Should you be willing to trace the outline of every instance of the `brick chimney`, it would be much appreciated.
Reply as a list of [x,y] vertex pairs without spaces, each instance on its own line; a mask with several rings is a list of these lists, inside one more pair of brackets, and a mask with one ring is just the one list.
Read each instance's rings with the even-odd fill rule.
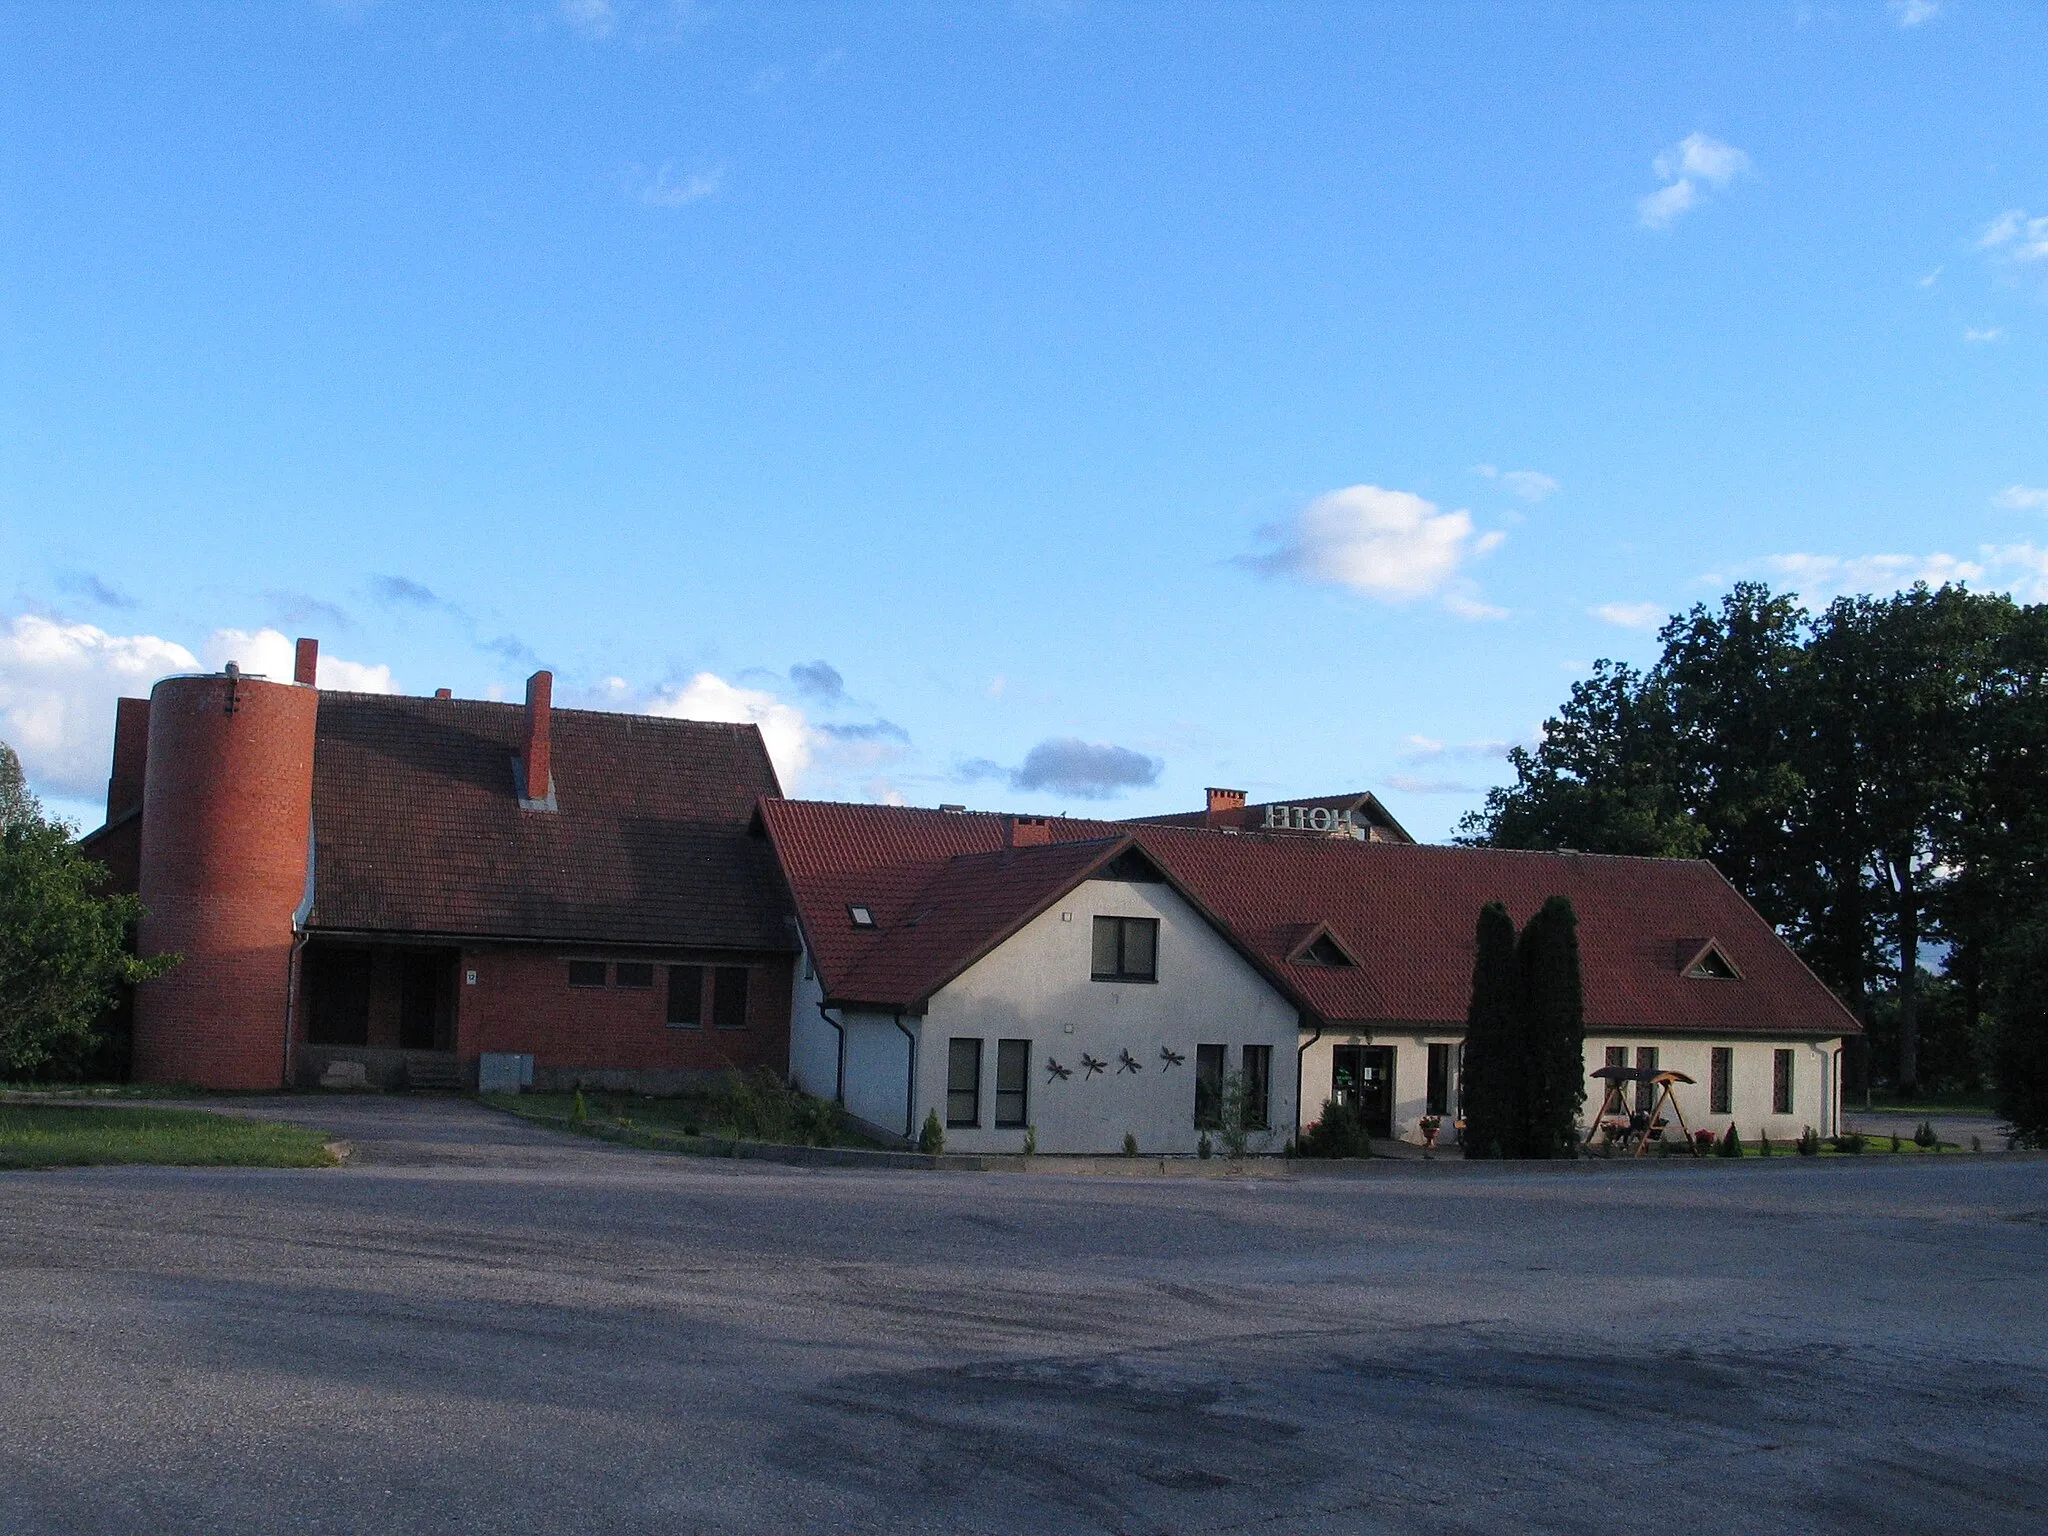
[[1247,795],[1244,790],[1210,787],[1206,789],[1207,802],[1206,811],[1212,815],[1222,811],[1241,809],[1246,805]]
[[111,775],[108,786],[106,820],[111,823],[132,809],[139,809],[143,802],[146,771],[150,703],[148,699],[119,698],[118,703]]
[[1035,817],[1013,816],[1008,819],[1006,831],[1006,846],[1017,848],[1048,845],[1052,840],[1049,826],[1045,818]]
[[553,791],[551,764],[551,711],[552,673],[542,669],[528,679],[525,700],[525,739],[521,760],[525,808],[552,809]]
[[434,698],[442,700],[447,700],[452,698],[452,690],[448,688],[440,688],[435,691]]
[[296,642],[294,668],[294,682],[299,685],[310,687],[316,686],[318,654],[319,645],[316,638],[299,638]]

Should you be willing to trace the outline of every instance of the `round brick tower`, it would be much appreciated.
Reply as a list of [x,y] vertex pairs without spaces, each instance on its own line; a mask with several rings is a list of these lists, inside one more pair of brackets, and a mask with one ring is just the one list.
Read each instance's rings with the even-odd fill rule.
[[147,912],[138,935],[140,954],[179,953],[183,963],[137,990],[132,1071],[138,1080],[241,1089],[277,1088],[283,1083],[294,920],[307,888],[317,693],[312,687],[255,680],[233,673],[166,679],[151,691],[139,893]]

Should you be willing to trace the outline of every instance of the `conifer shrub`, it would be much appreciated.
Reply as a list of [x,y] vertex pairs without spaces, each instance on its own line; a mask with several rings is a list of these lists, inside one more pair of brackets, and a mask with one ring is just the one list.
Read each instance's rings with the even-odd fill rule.
[[1209,1134],[1205,1131],[1198,1137],[1197,1151],[1198,1158],[1202,1160],[1210,1160],[1213,1155],[1213,1145]]
[[[1476,954],[1468,1013],[1464,1059],[1464,1104],[1466,1127],[1462,1139],[1465,1157],[1482,1159],[1516,1157],[1524,1154],[1522,1087],[1525,1054],[1519,997],[1515,926],[1504,905],[1495,901],[1481,908],[1475,932]],[[1353,1155],[1348,1153],[1310,1153],[1314,1155]]]
[[1817,1157],[1821,1151],[1821,1141],[1818,1133],[1812,1126],[1806,1126],[1796,1145],[1798,1155],[1808,1157]]
[[1297,1147],[1298,1155],[1309,1158],[1336,1159],[1371,1156],[1370,1140],[1359,1112],[1353,1107],[1332,1098],[1325,1101],[1320,1118],[1304,1132]]
[[1568,1160],[1578,1154],[1578,1121],[1585,1099],[1583,992],[1575,910],[1567,897],[1551,896],[1523,930],[1516,949],[1524,1043],[1524,1157]]
[[1939,1150],[1939,1138],[1931,1123],[1931,1120],[1924,1120],[1915,1131],[1913,1139],[1916,1144],[1925,1150]]
[[1758,1156],[1767,1158],[1773,1155],[1771,1140],[1765,1130],[1759,1133],[1758,1144]]
[[1137,1157],[1139,1150],[1138,1142],[1134,1134],[1127,1131],[1123,1137],[1122,1146],[1122,1155],[1128,1158]]
[[1724,1158],[1741,1158],[1744,1154],[1743,1144],[1735,1125],[1732,1121],[1717,1145],[1716,1156]]
[[945,1143],[945,1131],[935,1109],[929,1110],[919,1135],[918,1144],[920,1152],[931,1155],[943,1154]]

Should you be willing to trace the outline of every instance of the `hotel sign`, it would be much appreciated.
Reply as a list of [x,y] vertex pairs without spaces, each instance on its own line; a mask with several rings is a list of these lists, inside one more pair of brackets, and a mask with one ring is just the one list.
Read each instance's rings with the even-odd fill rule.
[[1262,828],[1269,830],[1291,830],[1354,834],[1357,824],[1348,811],[1336,810],[1326,806],[1274,805],[1266,806]]

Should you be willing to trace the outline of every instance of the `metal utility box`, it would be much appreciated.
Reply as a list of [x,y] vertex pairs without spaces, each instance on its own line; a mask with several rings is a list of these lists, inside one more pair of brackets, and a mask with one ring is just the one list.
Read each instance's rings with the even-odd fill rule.
[[532,1086],[534,1079],[534,1055],[522,1053],[482,1053],[479,1058],[478,1089],[479,1093],[518,1093]]

